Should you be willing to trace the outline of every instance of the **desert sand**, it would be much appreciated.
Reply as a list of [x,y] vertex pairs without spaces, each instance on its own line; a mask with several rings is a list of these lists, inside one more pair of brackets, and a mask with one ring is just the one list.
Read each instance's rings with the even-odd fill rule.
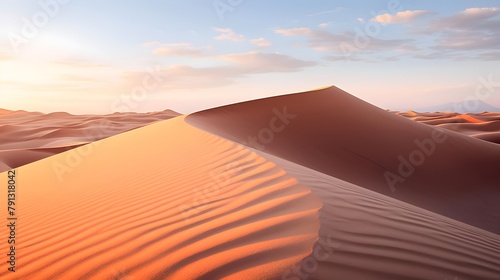
[[[445,129],[441,129],[406,119],[365,102],[335,87],[308,92],[269,98],[198,112],[187,117],[188,123],[238,143],[245,143],[265,152],[363,187],[496,233],[500,233],[500,225],[498,221],[500,206],[498,199],[500,178],[500,146]],[[266,132],[274,126],[273,120],[282,118],[285,113],[290,115],[283,127],[278,127],[271,137]],[[386,172],[402,178],[391,188],[386,177]],[[410,162],[411,167],[399,168],[404,161]],[[416,155],[413,161],[420,164],[411,164],[411,154]],[[438,142],[434,141],[433,135],[438,135]],[[401,174],[400,169],[412,174]],[[249,139],[258,138],[256,142]]]
[[[120,279],[126,275],[130,279],[154,279],[158,278],[181,279],[220,279],[227,277],[252,279],[267,278],[278,278],[283,271],[310,254],[318,232],[318,212],[322,202],[311,195],[311,191],[297,182],[274,164],[243,147],[184,124],[183,116],[125,133],[78,148],[88,154],[75,169],[60,180],[54,167],[67,162],[67,152],[18,168],[19,186],[19,234],[18,241],[19,269],[14,275],[7,271],[7,262],[0,264],[0,278],[6,279]],[[5,171],[0,178],[7,183]],[[1,254],[6,255],[5,245]]]
[[[335,87],[257,100],[216,108],[159,122],[86,144],[72,139],[73,143],[83,145],[17,168],[18,211],[17,272],[9,273],[7,262],[0,262],[0,278],[5,279],[500,279],[499,183],[500,145],[473,137],[472,128],[451,129],[443,126],[457,124],[447,119],[463,119],[463,124],[484,125],[496,121],[497,115],[487,113],[468,117],[453,115],[412,113],[400,115],[377,108]],[[410,174],[401,174],[401,159],[411,162],[419,149],[423,158]],[[392,185],[386,180],[388,172],[403,179]],[[427,124],[422,122],[441,117],[442,122]],[[7,172],[0,173],[0,181],[7,182]],[[0,219],[6,220],[7,211],[0,211]],[[0,254],[5,256],[9,251],[3,245]],[[6,199],[1,199],[0,209],[6,208]],[[1,240],[7,240],[7,233],[2,231]],[[492,124],[488,132],[495,132]]]
[[40,159],[98,140],[159,121],[168,119],[180,115],[174,111],[168,110],[160,112],[143,114],[133,113],[118,113],[110,115],[73,115],[63,112],[44,114],[35,112],[0,110],[0,172],[21,166]]
[[419,113],[413,111],[409,112],[395,112],[397,114],[419,122],[432,125],[443,128],[494,143],[500,144],[500,113],[496,112],[487,112],[476,114],[438,113],[439,112],[431,113]]

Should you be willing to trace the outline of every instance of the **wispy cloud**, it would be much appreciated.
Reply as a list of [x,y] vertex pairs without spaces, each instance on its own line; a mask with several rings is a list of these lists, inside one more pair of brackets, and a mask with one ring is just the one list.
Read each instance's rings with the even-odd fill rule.
[[[353,42],[356,36],[355,32],[334,33],[324,30],[315,30],[308,28],[294,28],[290,29],[277,29],[275,32],[284,36],[298,36],[307,38],[309,47],[317,51],[331,52],[338,53],[343,53],[342,44],[344,42]],[[398,50],[403,51],[414,50],[417,48],[411,44],[413,41],[409,39],[384,39],[371,38],[370,44],[364,48],[359,50],[359,52],[367,52],[391,50]]]
[[247,73],[258,73],[281,72],[292,72],[300,70],[304,68],[316,65],[317,64],[313,62],[300,60],[286,55],[275,53],[246,52],[248,53],[241,53],[225,55],[219,57],[223,60],[231,62],[237,65],[239,70],[242,70]]
[[[316,66],[315,62],[300,60],[286,55],[274,53],[247,52],[245,53],[236,53],[224,55],[217,57],[221,60],[229,63],[229,65],[209,67],[194,67],[187,65],[176,65],[163,69],[158,73],[163,80],[161,89],[167,90],[178,89],[188,89],[224,86],[233,83],[239,78],[250,75],[268,73],[276,73],[297,72],[309,67]],[[127,83],[131,85],[140,82],[143,77],[148,74],[145,72],[126,72],[124,78]]]
[[438,30],[441,28],[474,29],[480,28],[489,30],[500,27],[499,24],[500,19],[496,16],[500,15],[500,8],[490,7],[492,8],[469,8],[456,14],[452,16],[436,20],[433,22],[432,27],[433,30]]
[[157,41],[147,41],[149,42],[145,42],[141,45],[145,47],[157,46],[162,44],[161,42]]
[[148,44],[146,45],[153,46],[157,45],[160,46],[152,50],[152,53],[157,56],[173,56],[194,57],[202,57],[210,55],[209,51],[213,48],[211,46],[205,47],[194,47],[189,43],[170,43],[166,44]]
[[413,21],[426,15],[432,14],[432,12],[431,11],[423,10],[409,10],[405,11],[399,12],[394,15],[388,14],[381,14],[376,16],[371,19],[371,21],[381,23],[390,24],[407,23]]
[[237,33],[231,29],[229,28],[213,28],[213,30],[220,33],[220,34],[214,37],[215,39],[220,40],[227,40],[235,42],[240,42],[244,40],[246,38],[242,35]]
[[[343,61],[345,62],[346,61],[346,57],[342,55],[329,55],[322,58],[324,59],[324,60],[336,62]],[[366,61],[365,59],[361,59],[357,57],[350,57],[349,60],[350,62],[357,61]]]
[[[432,49],[440,51],[487,51],[492,52],[497,51],[500,47],[500,8],[469,8],[449,17],[435,19],[430,23],[428,28],[423,33],[438,35]],[[475,54],[469,52],[469,56]]]
[[315,13],[306,15],[309,17],[311,17],[318,16],[328,14],[337,13],[345,9],[342,7],[337,7],[337,8],[329,10],[322,11]]
[[484,52],[477,56],[476,59],[487,61],[499,61],[500,59],[500,51],[491,51],[487,52]]
[[259,47],[269,47],[273,44],[271,42],[264,38],[256,38],[258,39],[254,39],[250,40],[251,43]]

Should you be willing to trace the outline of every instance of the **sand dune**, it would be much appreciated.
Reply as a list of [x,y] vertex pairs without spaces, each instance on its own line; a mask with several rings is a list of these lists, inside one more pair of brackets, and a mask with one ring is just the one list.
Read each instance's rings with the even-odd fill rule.
[[[65,163],[67,152],[18,168],[20,228],[18,254],[22,259],[14,278],[7,271],[7,262],[0,264],[0,278],[5,279],[115,279],[126,276],[135,279],[167,278],[172,279],[222,279],[226,277],[245,279],[276,279],[290,266],[311,252],[312,244],[317,240],[319,200],[313,198],[310,191],[273,164],[245,148],[186,125],[182,118],[176,118],[99,141],[78,167],[61,182],[53,168],[55,163]],[[172,137],[171,131],[176,131],[177,137]],[[6,172],[0,177],[6,182]],[[4,245],[1,254],[6,254]]]
[[131,113],[119,113],[101,116],[97,115],[73,115],[63,112],[45,114],[34,112],[1,110],[0,115],[0,163],[0,172],[21,166],[34,161],[98,140],[162,120],[168,119],[179,115],[178,113],[168,110],[160,112],[143,114]]
[[197,112],[187,117],[188,123],[238,143],[243,143],[271,154],[335,177],[484,229],[500,233],[500,225],[498,221],[500,206],[498,202],[500,175],[497,168],[500,164],[500,146],[447,130],[437,130],[433,127],[406,119],[371,105],[337,88],[333,87],[315,91],[263,99]]
[[[318,267],[313,273],[304,273],[310,279],[450,279],[498,279],[500,275],[500,241],[497,235],[445,217],[349,183],[257,150],[260,155],[273,162],[304,185],[310,188],[315,196],[322,198],[323,206],[320,211],[320,224],[319,236],[320,240],[328,240],[330,244],[328,258],[318,259]],[[307,271],[309,263],[304,260],[300,265]],[[324,246],[325,243],[316,243],[314,247]]]
[[0,108],[0,115],[3,115],[10,114],[14,111],[3,109]]
[[[406,112],[397,114],[379,109],[334,87],[308,92],[263,99],[216,108],[156,123],[125,132],[129,128],[156,120],[158,116],[110,115],[105,117],[118,128],[105,131],[110,138],[80,138],[79,131],[93,130],[102,118],[90,115],[68,126],[68,114],[39,115],[30,121],[25,112],[6,112],[8,121],[0,128],[6,135],[24,137],[25,143],[0,141],[0,168],[21,164],[16,156],[26,152],[47,158],[16,168],[18,182],[18,236],[16,245],[19,262],[16,274],[8,273],[6,261],[0,264],[0,278],[5,279],[370,279],[500,279],[500,220],[499,182],[500,146],[477,138],[495,138],[497,115],[488,113],[472,115]],[[401,173],[401,159],[413,164],[418,149],[425,159],[407,176]],[[405,177],[393,185],[387,182],[387,173]],[[30,135],[21,128],[29,126],[35,128]],[[7,172],[0,173],[0,180],[7,182]],[[0,254],[7,255],[7,246],[0,246]],[[8,233],[1,230],[0,238],[7,241]],[[6,220],[7,211],[0,211],[0,219]],[[0,199],[0,208],[5,209],[6,199]],[[432,125],[419,122],[445,120]]]
[[481,133],[473,134],[472,137],[486,141],[498,144],[500,144],[500,132],[488,132],[484,133]]
[[410,112],[394,112],[399,115],[406,117],[415,121],[444,128],[479,139],[493,143],[500,144],[500,113],[489,112],[474,114],[441,113],[419,113],[412,111]]

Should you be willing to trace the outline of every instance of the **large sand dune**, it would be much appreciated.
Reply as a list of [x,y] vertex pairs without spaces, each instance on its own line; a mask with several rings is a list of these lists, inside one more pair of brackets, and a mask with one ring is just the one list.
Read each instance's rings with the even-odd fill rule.
[[[77,149],[87,156],[72,171],[61,178],[55,167],[66,164],[70,152],[62,153],[17,169],[19,181],[18,188],[18,244],[19,268],[15,274],[7,271],[7,262],[0,263],[0,278],[5,279],[220,279],[228,277],[235,279],[276,279],[293,264],[309,254],[317,237],[320,200],[313,198],[309,189],[302,186],[271,162],[240,146],[189,126],[180,117],[103,140]],[[6,246],[1,246],[1,255],[7,255]],[[2,240],[7,240],[6,231],[1,231]],[[2,173],[0,180],[7,182],[6,173]],[[6,211],[1,211],[0,217],[5,220]],[[7,207],[2,199],[2,209]]]
[[500,204],[498,200],[500,193],[500,174],[497,169],[500,164],[500,146],[444,129],[438,130],[434,127],[409,120],[371,105],[335,87],[315,91],[246,102],[194,113],[186,118],[189,123],[235,142],[244,143],[255,148],[335,177],[461,221],[495,232],[500,234]]
[[[436,117],[430,114],[419,120],[407,119],[419,116],[416,112],[402,116],[379,109],[336,88],[324,89],[246,102],[212,109],[156,123],[81,146],[17,168],[18,269],[15,274],[7,271],[8,263],[0,262],[0,278],[7,279],[364,279],[500,279],[500,220],[499,182],[500,146],[463,133],[418,122]],[[401,159],[409,161],[416,150],[420,150],[424,160],[406,177],[400,171]],[[478,126],[494,119],[494,115],[473,116]],[[387,182],[387,173],[405,177],[403,181],[392,185]],[[7,172],[0,173],[0,181],[7,182]],[[0,255],[7,255],[7,246],[0,246]],[[4,210],[7,199],[0,199],[0,208]],[[0,211],[0,219],[6,220],[7,211]],[[7,232],[1,230],[1,240],[7,240]],[[473,123],[471,118],[460,117],[464,122]],[[74,140],[73,145],[87,144]],[[47,149],[59,147],[48,144]]]

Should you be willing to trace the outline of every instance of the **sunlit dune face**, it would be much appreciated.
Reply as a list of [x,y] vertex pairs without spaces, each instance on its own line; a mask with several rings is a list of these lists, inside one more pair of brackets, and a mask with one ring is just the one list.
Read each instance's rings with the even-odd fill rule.
[[470,123],[481,123],[484,122],[480,120],[471,116],[466,114],[462,114],[462,115],[457,116],[465,120]]
[[[280,279],[285,272],[310,254],[318,236],[321,201],[312,195],[310,190],[272,163],[244,147],[187,125],[182,116],[132,131],[19,168],[18,174],[32,174],[24,178],[19,194],[19,203],[23,205],[21,217],[26,226],[20,235],[18,252],[24,261],[15,275],[9,273],[6,261],[0,264],[0,278],[5,279],[148,279]],[[77,165],[66,160],[74,156],[79,157]],[[7,181],[5,171],[0,179]]]

